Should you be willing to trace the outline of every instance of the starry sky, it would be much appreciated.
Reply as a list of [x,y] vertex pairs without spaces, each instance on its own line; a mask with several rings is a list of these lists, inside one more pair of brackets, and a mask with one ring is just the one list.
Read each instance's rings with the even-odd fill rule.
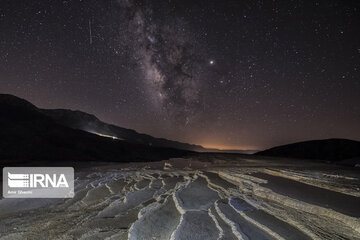
[[13,94],[26,99],[43,108],[64,108],[81,110],[95,115],[103,121],[132,129],[155,136],[224,149],[263,149],[277,145],[304,140],[340,137],[360,140],[360,5],[358,1],[342,0],[304,1],[296,0],[153,0],[40,0],[34,1],[2,0],[0,10],[0,92]]

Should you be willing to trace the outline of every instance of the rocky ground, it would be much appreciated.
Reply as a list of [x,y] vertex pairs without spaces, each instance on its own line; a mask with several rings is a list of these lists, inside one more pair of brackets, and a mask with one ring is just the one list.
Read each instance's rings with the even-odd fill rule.
[[153,163],[118,164],[92,167],[76,171],[76,193],[74,199],[0,199],[0,239],[185,239],[258,239],[360,239],[360,173],[350,168],[342,169],[317,163],[303,162],[299,160],[276,160],[247,158],[243,156],[221,155],[188,159],[176,159]]

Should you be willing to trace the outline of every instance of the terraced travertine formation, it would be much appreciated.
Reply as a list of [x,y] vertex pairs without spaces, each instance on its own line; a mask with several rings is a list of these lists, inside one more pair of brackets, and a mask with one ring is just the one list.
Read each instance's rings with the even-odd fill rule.
[[260,239],[360,239],[360,206],[358,173],[339,171],[334,168],[322,170],[322,165],[295,165],[292,163],[238,158],[232,160],[210,159],[206,162],[193,159],[177,159],[156,163],[151,163],[104,166],[77,171],[76,192],[74,199],[58,200],[40,199],[0,199],[0,239],[160,239],[199,239],[203,240]]

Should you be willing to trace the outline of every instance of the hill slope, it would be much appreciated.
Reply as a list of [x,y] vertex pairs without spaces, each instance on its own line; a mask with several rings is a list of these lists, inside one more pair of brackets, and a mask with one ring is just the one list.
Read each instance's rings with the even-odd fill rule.
[[132,143],[138,144],[142,144],[159,147],[167,147],[180,149],[194,151],[203,151],[205,150],[202,146],[179,142],[161,138],[156,138],[146,134],[139,133],[132,129],[128,129],[105,123],[99,120],[96,116],[83,112],[79,111],[75,111],[64,109],[55,109],[51,110],[43,109],[41,111],[45,114],[53,119],[58,123],[74,129],[78,129],[83,130],[89,132],[111,136],[114,136],[125,141]]
[[187,154],[190,152],[167,148],[158,148],[145,145],[135,144],[103,137],[80,130],[70,128],[60,124],[55,121],[29,102],[14,96],[5,94],[0,94],[0,161],[17,161],[21,160],[26,161],[38,161],[42,160],[59,161],[145,161],[158,160],[173,157],[179,157]]
[[324,140],[317,140],[301,142],[271,148],[267,150],[255,153],[256,155],[271,156],[292,158],[315,159],[333,161],[341,161],[347,159],[360,157],[360,142],[351,140],[343,139],[326,139]]

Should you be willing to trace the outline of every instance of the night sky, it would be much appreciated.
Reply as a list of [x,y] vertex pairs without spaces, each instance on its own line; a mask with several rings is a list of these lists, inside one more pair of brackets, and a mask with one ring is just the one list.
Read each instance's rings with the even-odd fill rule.
[[0,92],[13,94],[26,99],[43,108],[61,108],[76,109],[94,114],[104,121],[159,137],[199,144],[209,147],[247,149],[260,149],[302,140],[340,137],[360,140],[360,1],[306,1],[201,0],[158,0],[154,1],[110,0],[71,0],[67,1],[19,0],[1,1],[0,10]]

